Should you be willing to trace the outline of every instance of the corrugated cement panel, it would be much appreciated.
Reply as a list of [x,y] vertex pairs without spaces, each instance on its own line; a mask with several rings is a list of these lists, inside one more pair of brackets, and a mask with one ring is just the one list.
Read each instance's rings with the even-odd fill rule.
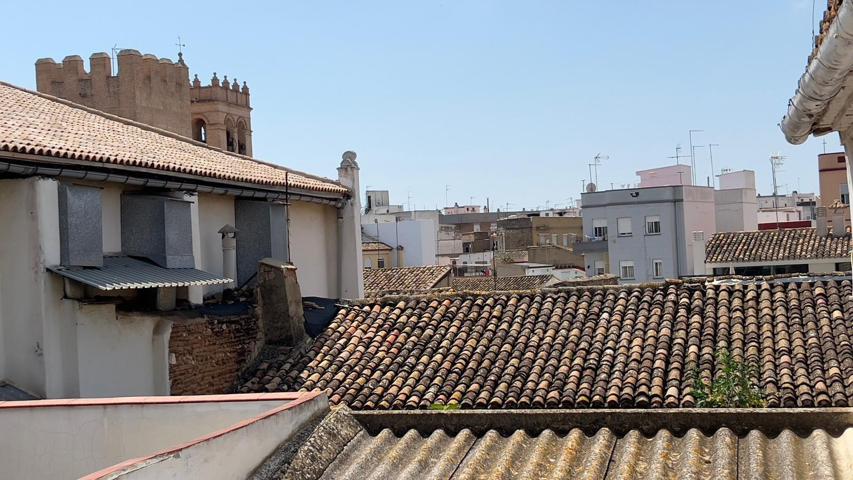
[[343,449],[322,475],[323,479],[606,479],[695,479],[699,480],[754,479],[848,479],[853,478],[853,429],[849,429],[841,436],[834,437],[821,429],[804,438],[788,430],[771,439],[756,430],[741,439],[729,429],[721,428],[709,437],[694,428],[679,438],[664,429],[649,439],[635,430],[620,438],[604,428],[591,437],[576,429],[563,436],[548,429],[534,437],[520,430],[507,437],[492,429],[479,438],[467,429],[452,437],[439,429],[425,438],[413,429],[399,438],[388,428],[373,436],[363,430]]
[[105,257],[103,267],[97,268],[57,267],[49,267],[51,271],[68,278],[102,290],[155,288],[228,283],[232,280],[191,268],[182,268],[168,269],[128,257]]

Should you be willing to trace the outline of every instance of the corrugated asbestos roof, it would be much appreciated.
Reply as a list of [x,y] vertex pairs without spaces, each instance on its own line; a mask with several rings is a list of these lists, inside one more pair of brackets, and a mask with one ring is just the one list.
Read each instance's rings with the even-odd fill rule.
[[534,437],[519,429],[507,437],[492,429],[480,437],[465,429],[453,437],[438,429],[425,438],[413,429],[398,438],[389,428],[376,435],[362,431],[342,450],[320,478],[325,479],[359,478],[364,479],[595,479],[701,479],[706,480],[745,479],[849,479],[853,468],[853,428],[837,438],[820,429],[803,438],[787,429],[774,438],[754,430],[741,439],[729,429],[722,428],[709,437],[694,428],[679,438],[663,429],[650,439],[635,430],[620,438],[604,428],[589,436],[577,428],[562,436],[548,429]]
[[139,260],[123,256],[104,257],[104,267],[67,267],[61,266],[49,267],[50,270],[62,276],[102,290],[133,289],[171,287],[211,285],[228,283],[233,280],[190,268],[167,269]]
[[231,153],[143,124],[111,115],[67,101],[0,82],[0,151],[5,151],[85,161],[97,166],[121,165],[149,169],[165,173],[188,174],[231,182],[243,182],[261,186],[284,187],[286,176],[290,187],[341,195],[350,193],[347,188],[331,180],[291,170],[244,156]]
[[[624,430],[618,425],[611,429],[606,417],[601,418],[601,427],[591,429],[571,428],[567,430],[515,428],[506,431],[482,426],[475,421],[462,430],[383,428],[375,431],[353,418],[349,410],[334,410],[307,435],[287,446],[294,454],[277,472],[274,478],[307,480],[316,479],[513,479],[695,479],[699,480],[770,479],[849,479],[853,470],[853,429],[847,426],[803,429],[797,426],[798,420],[789,415],[778,429],[718,427],[708,431],[692,428],[681,431],[664,427],[644,436],[645,428]],[[503,416],[522,417],[525,412],[504,412]],[[695,420],[710,416],[715,413],[697,413]],[[394,427],[393,418],[384,427]]]

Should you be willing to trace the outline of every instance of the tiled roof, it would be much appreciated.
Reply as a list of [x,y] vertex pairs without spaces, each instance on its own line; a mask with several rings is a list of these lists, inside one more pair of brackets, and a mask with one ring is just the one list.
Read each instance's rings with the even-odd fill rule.
[[390,251],[394,249],[391,246],[383,242],[377,241],[370,241],[364,242],[363,240],[362,245],[362,251]]
[[434,287],[443,279],[449,275],[451,270],[451,266],[423,266],[419,267],[385,268],[364,269],[364,283],[365,295],[370,296],[385,292],[410,292],[425,291]]
[[490,291],[495,290],[500,291],[536,289],[547,285],[555,279],[552,275],[533,275],[531,276],[508,276],[495,278],[490,276],[454,277],[451,283],[452,288],[458,291]]
[[[247,157],[223,151],[159,129],[108,114],[40,93],[33,92],[0,82],[0,153],[5,151],[84,161],[103,166],[118,165],[149,169],[156,172],[194,175],[229,182],[239,182],[263,186],[284,187],[286,169]],[[288,177],[291,187],[314,191],[342,194],[348,193],[348,189],[333,181],[291,170]]]
[[843,0],[827,0],[827,8],[824,12],[823,17],[819,25],[819,34],[815,36],[815,43],[812,56],[816,53],[818,49],[823,42],[829,30],[830,26],[836,17]]
[[696,404],[692,387],[695,369],[706,381],[717,373],[717,353],[722,349],[758,365],[760,385],[768,407],[853,406],[853,303],[850,279],[836,277],[830,280],[718,285],[675,282],[635,286],[547,289],[539,292],[474,295],[434,295],[344,308],[304,354],[262,363],[241,391],[326,389],[331,402],[357,409],[408,409],[458,403],[462,408],[485,408],[690,407]]
[[706,263],[724,263],[798,260],[846,258],[851,250],[851,237],[849,233],[841,236],[825,235],[818,235],[815,228],[797,228],[791,229],[715,233],[706,245]]
[[[736,432],[726,426],[706,432],[694,427],[682,433],[664,427],[649,435],[638,429],[618,433],[610,428],[606,413],[600,413],[599,423],[606,426],[592,429],[571,428],[567,430],[522,428],[506,430],[486,429],[475,422],[460,430],[419,428],[400,431],[393,424],[374,432],[352,418],[352,413],[342,408],[326,416],[306,439],[287,444],[288,450],[295,450],[290,462],[277,470],[275,478],[287,480],[340,479],[556,479],[579,480],[628,479],[698,479],[719,480],[788,478],[817,480],[848,478],[853,468],[853,427],[838,431],[815,428],[800,430],[783,429],[769,433],[756,428]],[[493,416],[525,416],[523,412],[504,412]]]

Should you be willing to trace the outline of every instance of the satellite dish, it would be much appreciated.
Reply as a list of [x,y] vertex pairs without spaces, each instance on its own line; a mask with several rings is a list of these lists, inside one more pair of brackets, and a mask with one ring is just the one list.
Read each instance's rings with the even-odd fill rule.
[[595,183],[594,183],[591,182],[586,185],[586,192],[588,193],[592,193],[597,191],[597,187]]

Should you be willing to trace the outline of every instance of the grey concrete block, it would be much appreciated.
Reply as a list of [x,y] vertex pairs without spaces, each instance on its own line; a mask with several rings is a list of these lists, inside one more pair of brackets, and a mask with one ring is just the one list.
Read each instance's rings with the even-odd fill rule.
[[60,240],[60,261],[62,265],[71,266],[88,266],[99,267],[103,265],[102,208],[101,190],[95,187],[67,184],[63,183],[58,186]]
[[280,260],[287,260],[287,234],[285,206],[265,201],[238,199],[235,203],[235,225],[239,232],[237,238],[236,254],[237,258],[237,285],[243,285],[256,274],[259,261],[265,258],[274,258]]
[[190,202],[163,196],[122,194],[121,211],[121,221],[122,251],[127,255],[144,257],[165,268],[191,268],[195,267],[192,246],[192,228]]

